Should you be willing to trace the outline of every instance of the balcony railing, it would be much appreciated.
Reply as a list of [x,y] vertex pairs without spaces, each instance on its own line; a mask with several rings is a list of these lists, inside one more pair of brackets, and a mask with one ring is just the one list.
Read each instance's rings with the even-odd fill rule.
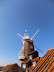
[[25,56],[19,56],[18,59],[20,60],[21,59],[25,59]]

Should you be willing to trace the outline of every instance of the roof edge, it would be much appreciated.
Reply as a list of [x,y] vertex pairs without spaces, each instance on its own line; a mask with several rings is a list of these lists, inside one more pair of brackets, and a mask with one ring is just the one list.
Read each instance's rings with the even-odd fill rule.
[[48,49],[50,50],[54,49],[54,47],[52,48]]

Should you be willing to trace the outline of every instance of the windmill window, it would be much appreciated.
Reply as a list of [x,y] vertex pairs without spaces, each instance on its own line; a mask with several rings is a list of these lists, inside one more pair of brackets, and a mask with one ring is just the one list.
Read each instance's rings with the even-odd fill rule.
[[23,40],[23,45],[25,43]]
[[32,59],[32,55],[29,55],[29,59]]
[[34,46],[30,45],[30,48],[33,49],[33,47]]
[[26,64],[23,64],[23,68],[25,69],[26,68]]
[[33,66],[37,65],[36,64],[36,61],[32,62]]

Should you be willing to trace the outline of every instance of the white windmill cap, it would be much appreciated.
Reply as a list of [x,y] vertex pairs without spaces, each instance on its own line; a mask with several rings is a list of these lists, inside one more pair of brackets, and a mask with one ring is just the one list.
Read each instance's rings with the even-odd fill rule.
[[23,39],[29,39],[29,37],[26,29],[24,35]]

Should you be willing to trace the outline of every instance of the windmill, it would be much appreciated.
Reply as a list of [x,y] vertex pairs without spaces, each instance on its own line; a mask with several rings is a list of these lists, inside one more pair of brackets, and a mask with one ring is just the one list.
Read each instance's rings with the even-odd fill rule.
[[23,36],[18,33],[16,34],[22,38],[23,45],[21,53],[21,57],[18,59],[24,60],[22,59],[28,58],[28,53],[31,53],[29,52],[34,51],[34,47],[43,53],[44,52],[40,50],[40,49],[33,45],[33,41],[34,43],[33,39],[37,34],[40,30],[38,29],[34,35],[30,38],[29,37],[26,29],[24,35],[25,36]]

